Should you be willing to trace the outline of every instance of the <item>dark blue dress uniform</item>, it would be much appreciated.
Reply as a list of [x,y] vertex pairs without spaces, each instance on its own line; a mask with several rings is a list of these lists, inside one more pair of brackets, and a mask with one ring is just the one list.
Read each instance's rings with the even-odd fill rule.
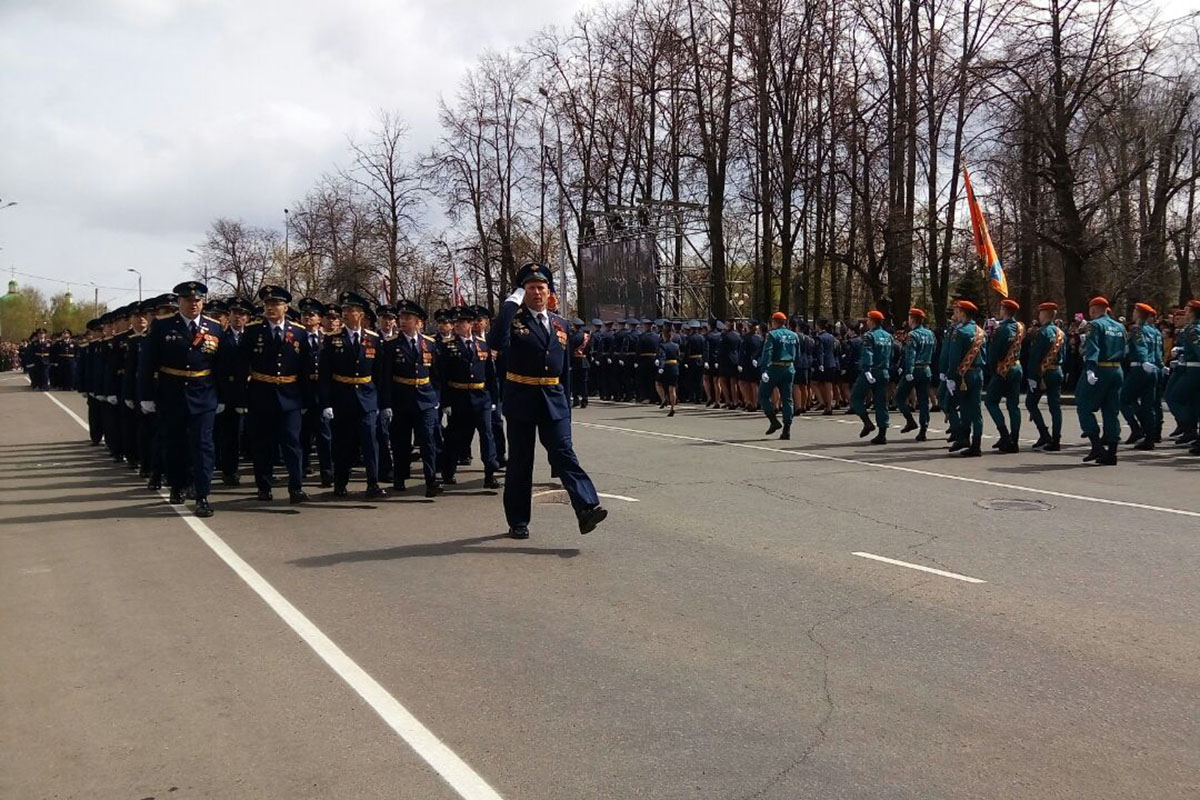
[[151,461],[152,430],[140,407],[140,397],[138,374],[141,350],[147,335],[145,331],[141,333],[131,332],[127,341],[121,389],[121,403],[120,412],[124,418],[125,446],[126,459],[131,469],[139,468],[140,477],[148,477]]
[[[545,324],[527,307],[510,298],[504,305],[488,339],[492,347],[505,353],[507,366],[504,409],[508,427],[508,465],[504,493],[505,512],[511,535],[517,538],[526,538],[530,519],[535,435],[547,450],[551,466],[560,478],[578,518],[582,534],[591,531],[608,513],[600,506],[595,487],[580,465],[573,448],[571,432],[571,414],[568,387],[570,370],[567,325],[562,318],[551,312],[542,312]],[[539,265],[525,265],[518,274],[516,284],[523,287],[528,280],[550,281],[549,269]]]
[[679,343],[672,339],[665,339],[659,342],[655,363],[657,370],[656,382],[665,387],[677,386],[679,382],[681,354],[681,348]]
[[480,438],[481,459],[485,469],[485,484],[498,489],[494,476],[498,466],[491,422],[492,395],[489,389],[489,366],[492,356],[486,341],[477,338],[465,339],[457,335],[442,342],[438,351],[439,373],[442,382],[443,398],[451,413],[445,434],[445,446],[441,456],[441,472],[444,483],[454,482],[459,454],[466,452],[472,435],[477,431]]
[[[194,487],[198,511],[206,510],[214,466],[213,424],[219,397],[215,372],[222,336],[221,325],[214,319],[202,315],[191,321],[177,314],[152,322],[140,353],[139,376],[141,397],[152,399],[165,435],[167,476],[173,502],[180,502],[183,489],[190,482]],[[208,292],[202,283],[191,282],[175,287],[175,293],[181,296],[203,296]]]
[[[266,320],[254,321],[244,331],[238,353],[240,368],[248,377],[240,396],[231,397],[231,402],[247,411],[253,457],[254,478],[260,499],[270,499],[275,460],[281,456],[288,475],[288,494],[295,503],[303,500],[303,475],[300,441],[301,420],[310,368],[304,349],[306,334],[304,327],[285,319],[278,324]],[[268,291],[279,287],[263,287],[259,299],[283,300],[286,293],[277,295]]]
[[572,406],[577,405],[585,409],[588,405],[591,352],[594,336],[583,329],[583,319],[576,319],[571,323],[575,328],[570,335],[569,342],[571,353],[571,374]]
[[[241,455],[244,424],[243,416],[233,402],[226,402],[224,398],[240,397],[248,378],[239,354],[246,329],[239,331],[231,327],[224,331],[217,363],[217,376],[225,408],[217,415],[214,428],[215,446],[217,469],[222,473],[223,483],[230,486],[239,485],[238,471]],[[252,306],[238,301],[230,306],[252,312]]]
[[[646,330],[637,336],[636,368],[637,388],[636,401],[652,401],[657,395],[654,387],[656,376],[656,368],[654,364],[658,354],[658,347],[661,341],[660,335],[652,330]],[[642,322],[648,323],[649,319]]]
[[319,365],[319,388],[322,410],[331,409],[333,413],[331,428],[333,443],[334,479],[335,494],[345,494],[356,453],[361,452],[368,490],[373,493],[378,491],[378,455],[376,445],[375,429],[378,412],[378,391],[384,363],[381,337],[374,331],[364,328],[354,332],[344,327],[339,333],[326,336],[323,342]]
[[[325,334],[319,329],[315,331],[305,331],[302,348],[307,377],[304,385],[305,409],[302,415],[301,434],[302,460],[304,472],[309,473],[313,451],[316,453],[321,487],[328,488],[333,486],[332,441],[330,421],[323,417],[319,386],[319,361]],[[323,313],[325,306],[310,298],[300,300],[301,313]]]
[[[124,461],[129,452],[131,436],[130,420],[125,413],[126,409],[123,404],[123,388],[128,344],[133,332],[126,328],[109,339],[108,357],[105,366],[104,393],[106,397],[106,403],[104,407],[106,436],[106,442],[113,461],[118,463]],[[128,312],[128,307],[123,307],[116,312],[116,321],[124,328]]]
[[50,390],[51,362],[51,343],[47,340],[35,339],[26,346],[24,364],[30,380],[32,389],[36,391],[46,391]]
[[[418,331],[413,339],[402,332],[384,345],[384,370],[380,385],[380,406],[391,409],[390,438],[395,459],[393,487],[401,491],[411,475],[411,451],[414,439],[420,451],[427,496],[437,495],[438,439],[435,432],[438,422],[440,400],[438,390],[436,339]],[[412,308],[419,310],[418,316],[425,317],[424,311],[418,306],[401,302],[398,307],[399,312],[417,313]]]

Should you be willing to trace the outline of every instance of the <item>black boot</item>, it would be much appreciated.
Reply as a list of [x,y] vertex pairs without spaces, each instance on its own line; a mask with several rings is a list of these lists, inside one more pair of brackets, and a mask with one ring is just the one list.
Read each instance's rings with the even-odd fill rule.
[[927,441],[927,426],[921,426],[919,431],[916,437],[915,436],[915,441],[919,442],[923,442]]
[[1049,444],[1051,438],[1048,430],[1044,428],[1039,428],[1039,437],[1032,447],[1036,450],[1040,449]]
[[768,417],[769,421],[769,427],[765,433],[765,435],[770,435],[781,429],[782,426],[775,415],[771,415]]
[[876,436],[871,439],[869,443],[873,445],[887,445],[886,428],[880,428]]
[[196,498],[194,515],[197,517],[204,518],[212,517],[214,513],[206,497]]
[[1153,435],[1148,435],[1135,444],[1133,449],[1146,451],[1155,449],[1156,443]]
[[999,439],[992,445],[992,449],[1000,450],[1003,452],[1008,443],[1011,439],[1011,434],[1005,425],[1001,425],[998,427]]
[[949,448],[949,452],[954,453],[969,447],[969,439],[965,436],[956,436],[951,441]]
[[791,423],[784,424],[782,432],[779,437],[780,440],[790,440],[790,433],[791,425]]
[[1049,442],[1042,448],[1044,452],[1057,452],[1061,450],[1060,436],[1052,436]]
[[875,426],[865,414],[859,415],[863,423],[863,427],[859,434],[859,438],[864,438],[876,430]]
[[1096,461],[1100,458],[1103,450],[1103,446],[1098,435],[1093,434],[1088,437],[1091,447],[1089,454],[1083,458],[1084,463],[1088,463]]
[[1115,444],[1103,445],[1097,462],[1101,465],[1111,466],[1118,464],[1117,449],[1118,444],[1114,443]]
[[1130,434],[1124,442],[1123,444],[1130,445],[1134,444],[1143,438],[1143,432],[1139,424],[1136,421],[1130,424]]
[[919,428],[913,417],[905,414],[906,424],[900,431],[901,434],[908,433]]
[[981,444],[981,435],[973,435],[968,446],[959,452],[959,457],[982,457]]

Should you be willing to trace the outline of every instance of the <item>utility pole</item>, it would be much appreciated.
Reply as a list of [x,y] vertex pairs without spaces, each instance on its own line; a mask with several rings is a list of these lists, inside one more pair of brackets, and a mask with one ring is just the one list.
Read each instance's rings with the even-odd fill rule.
[[285,242],[284,263],[283,267],[285,288],[290,292],[292,288],[291,283],[289,249],[290,224],[289,208],[284,208],[285,222]]
[[142,300],[142,274],[136,269],[130,268],[126,271],[137,274],[138,278],[138,297],[140,303]]

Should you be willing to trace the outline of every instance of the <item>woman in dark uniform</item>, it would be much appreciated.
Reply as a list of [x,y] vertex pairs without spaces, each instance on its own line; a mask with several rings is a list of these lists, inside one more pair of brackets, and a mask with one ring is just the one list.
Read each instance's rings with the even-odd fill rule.
[[673,337],[664,337],[660,342],[655,363],[658,369],[657,384],[658,393],[669,406],[668,417],[674,417],[677,400],[677,390],[679,371],[680,344],[678,340]]

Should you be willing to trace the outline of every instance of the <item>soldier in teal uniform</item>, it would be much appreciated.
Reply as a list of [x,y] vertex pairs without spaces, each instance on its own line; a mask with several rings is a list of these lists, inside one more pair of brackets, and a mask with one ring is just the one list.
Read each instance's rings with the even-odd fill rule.
[[[932,377],[931,367],[936,342],[934,334],[925,325],[925,313],[923,309],[914,307],[909,310],[909,331],[902,353],[902,376],[896,390],[896,404],[907,422],[901,433],[907,433],[920,428],[915,441],[926,441],[930,416],[929,389]],[[914,419],[907,402],[909,391],[915,391],[919,422]]]
[[1161,440],[1162,415],[1159,379],[1163,365],[1163,337],[1154,322],[1158,312],[1146,303],[1135,303],[1127,338],[1128,370],[1125,375],[1120,396],[1121,410],[1132,431],[1125,444],[1135,444],[1135,449],[1150,450]]
[[1192,442],[1189,454],[1200,455],[1200,440],[1197,436],[1197,425],[1200,420],[1200,300],[1192,299],[1187,302],[1187,322],[1176,335],[1174,353],[1177,360],[1172,360],[1174,374],[1168,388],[1167,403],[1177,421],[1181,434],[1176,442],[1181,444]]
[[979,309],[972,301],[960,300],[955,303],[954,315],[957,327],[947,341],[946,371],[944,380],[951,404],[957,409],[960,423],[950,450],[966,457],[980,457],[983,425],[981,399],[983,377],[982,371],[986,363],[983,328],[975,321]]
[[[1077,413],[1082,431],[1092,445],[1090,453],[1084,458],[1085,462],[1096,462],[1102,465],[1113,465],[1117,463],[1116,449],[1120,439],[1119,399],[1123,380],[1122,363],[1126,353],[1126,332],[1123,326],[1109,315],[1110,304],[1105,297],[1097,296],[1090,301],[1088,314],[1091,320],[1082,345],[1084,369],[1076,387]],[[1102,418],[1103,430],[1097,422],[1096,415],[1099,410]]]
[[[878,428],[876,436],[870,440],[870,444],[886,444],[886,433],[889,423],[887,391],[888,387],[888,372],[891,362],[893,347],[892,335],[882,328],[884,314],[876,309],[868,313],[867,322],[868,331],[863,335],[858,364],[859,374],[851,392],[851,409],[863,422],[860,438],[868,435]],[[869,390],[873,395],[876,424],[872,424],[866,410],[865,402]]]
[[[1039,433],[1039,437],[1032,448],[1053,452],[1059,452],[1062,426],[1061,393],[1063,378],[1062,366],[1065,360],[1066,344],[1066,335],[1054,322],[1058,307],[1055,302],[1044,302],[1038,305],[1039,328],[1033,336],[1029,352],[1028,360],[1026,408]],[[1046,397],[1052,426],[1047,427],[1039,405],[1042,395]]]
[[[985,405],[1000,434],[999,440],[993,447],[1003,453],[1019,453],[1019,438],[1021,421],[1020,394],[1023,377],[1023,370],[1020,360],[1021,347],[1025,334],[1025,326],[1014,317],[1021,307],[1017,301],[1006,298],[1001,301],[1001,316],[998,326],[988,341],[986,359],[991,375],[986,389]],[[1000,407],[1001,398],[1005,401],[1008,419],[1007,425]]]
[[[792,390],[795,372],[794,365],[799,349],[799,337],[786,327],[787,317],[783,312],[775,312],[771,318],[771,328],[763,342],[761,353],[757,357],[761,378],[759,386],[759,403],[770,423],[765,435],[770,435],[782,427],[781,440],[788,440],[794,413]],[[772,400],[772,393],[777,388],[779,392],[782,409],[783,422],[781,427]]]

